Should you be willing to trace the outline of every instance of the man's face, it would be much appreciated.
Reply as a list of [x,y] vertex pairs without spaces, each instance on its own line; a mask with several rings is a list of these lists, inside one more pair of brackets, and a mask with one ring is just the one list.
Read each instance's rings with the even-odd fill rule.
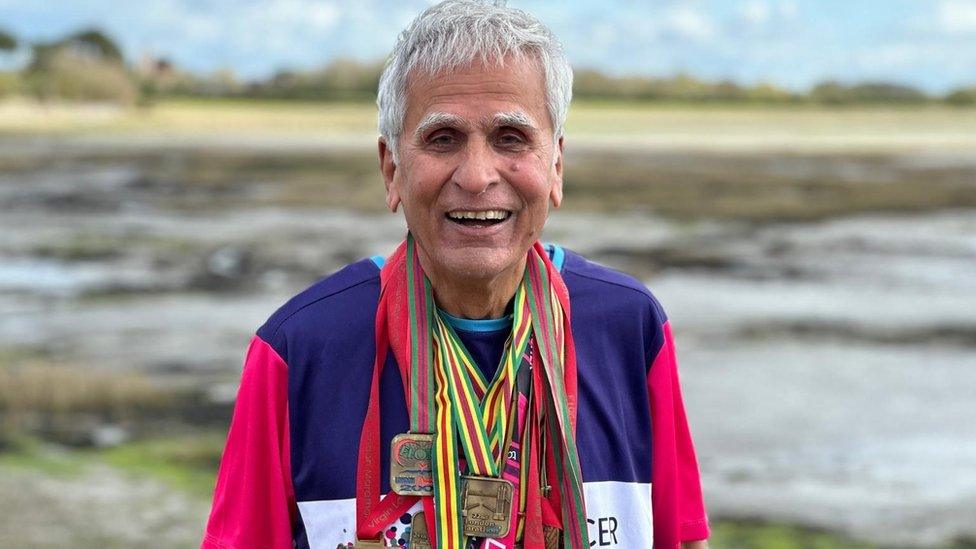
[[549,202],[558,207],[562,191],[562,139],[555,145],[547,109],[543,75],[537,63],[529,59],[517,62],[510,58],[503,67],[475,63],[463,70],[432,76],[412,74],[408,81],[407,107],[404,126],[399,142],[399,163],[394,165],[391,152],[381,140],[379,152],[387,190],[387,205],[394,210],[401,203],[408,226],[416,240],[425,266],[441,276],[485,280],[513,273],[520,268],[528,248],[538,239],[547,217]]

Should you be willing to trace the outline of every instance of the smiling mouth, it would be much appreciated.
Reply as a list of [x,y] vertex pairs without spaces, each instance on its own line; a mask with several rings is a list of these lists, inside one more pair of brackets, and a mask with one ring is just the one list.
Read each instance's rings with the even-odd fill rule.
[[468,227],[488,227],[499,224],[507,220],[513,213],[507,210],[496,209],[494,210],[454,210],[445,214],[445,217],[452,222]]

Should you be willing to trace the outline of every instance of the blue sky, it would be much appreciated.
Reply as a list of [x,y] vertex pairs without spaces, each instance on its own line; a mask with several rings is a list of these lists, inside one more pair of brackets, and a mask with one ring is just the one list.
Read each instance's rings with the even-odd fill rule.
[[[574,67],[596,67],[609,72],[662,76],[683,72],[706,78],[730,78],[747,84],[763,81],[802,90],[827,77],[845,81],[886,80],[910,84],[937,94],[961,85],[976,85],[976,0],[586,0],[568,1],[509,0],[510,5],[531,11],[548,24],[563,42]],[[431,2],[420,0],[145,0],[134,2],[111,0],[0,0],[0,26],[27,40],[52,39],[83,26],[100,26],[121,42],[130,59],[148,53],[168,57],[181,66],[198,72],[230,68],[243,78],[264,77],[281,68],[301,69],[318,66],[339,55],[373,60],[386,55],[398,31]]]

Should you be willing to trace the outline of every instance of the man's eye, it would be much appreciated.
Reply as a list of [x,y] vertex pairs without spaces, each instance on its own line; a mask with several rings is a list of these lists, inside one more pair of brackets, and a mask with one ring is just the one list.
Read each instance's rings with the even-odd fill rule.
[[447,133],[442,133],[431,136],[428,140],[428,143],[433,146],[442,147],[449,146],[455,143],[456,141],[455,137]]
[[520,145],[524,143],[524,139],[520,135],[513,133],[506,133],[499,136],[497,140],[497,143],[502,146],[516,146]]

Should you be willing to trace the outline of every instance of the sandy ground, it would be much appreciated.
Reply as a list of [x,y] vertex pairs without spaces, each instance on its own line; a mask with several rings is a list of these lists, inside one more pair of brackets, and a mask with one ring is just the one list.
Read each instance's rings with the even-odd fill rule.
[[194,547],[199,545],[209,505],[205,502],[150,479],[136,477],[105,465],[88,465],[78,474],[62,475],[45,474],[35,469],[0,468],[0,546],[10,548],[96,547],[101,548],[160,547]]

